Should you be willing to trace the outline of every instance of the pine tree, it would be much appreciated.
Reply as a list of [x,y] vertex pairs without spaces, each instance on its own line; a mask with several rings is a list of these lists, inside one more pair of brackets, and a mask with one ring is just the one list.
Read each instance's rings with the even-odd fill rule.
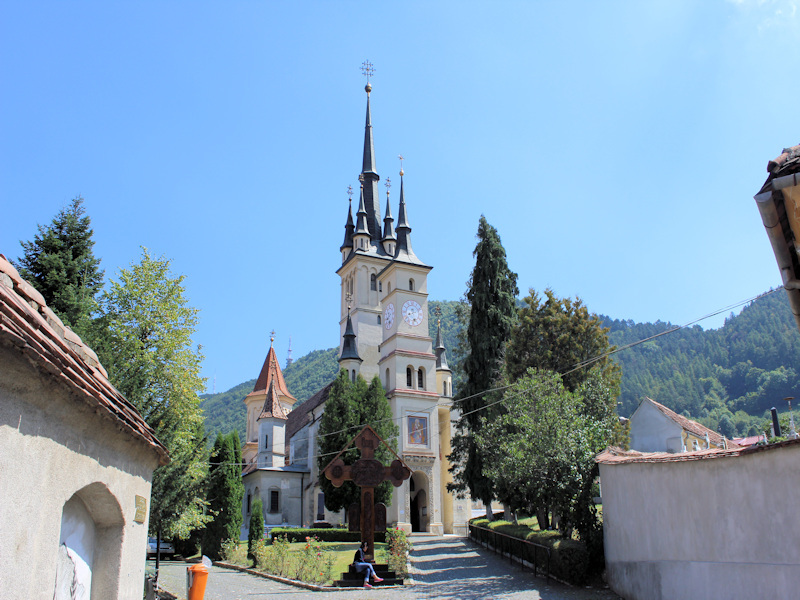
[[238,434],[234,431],[226,435],[217,435],[210,459],[208,483],[206,497],[213,520],[206,525],[203,537],[203,553],[214,559],[219,559],[221,552],[222,542],[229,539],[239,539],[243,519],[241,510],[244,491],[241,475]]
[[487,515],[494,495],[493,482],[484,474],[482,453],[474,441],[473,434],[481,430],[483,419],[491,419],[499,413],[499,407],[490,405],[501,397],[497,394],[486,393],[502,384],[506,344],[516,320],[515,298],[518,293],[517,275],[508,268],[505,251],[496,230],[481,215],[477,236],[479,241],[473,253],[476,262],[468,283],[466,301],[470,308],[466,339],[466,355],[462,364],[465,381],[456,399],[461,413],[449,458],[455,481],[447,488],[463,495],[468,491],[473,498],[481,499],[487,507]]
[[66,324],[83,337],[97,305],[95,298],[103,284],[103,271],[99,269],[100,261],[93,254],[94,241],[90,218],[86,215],[82,196],[73,199],[69,207],[62,209],[47,227],[40,225],[33,241],[20,241],[24,254],[15,264],[22,277],[28,280],[44,297],[48,305]]
[[[392,419],[391,410],[382,385],[378,377],[374,377],[369,386],[360,375],[355,382],[350,382],[346,371],[342,370],[334,381],[328,396],[318,432],[318,465],[320,470],[324,469],[344,447],[350,445],[363,426],[369,424],[381,438],[395,448],[399,429]],[[360,489],[352,481],[346,481],[337,489],[326,477],[320,476],[320,485],[325,496],[325,506],[332,511],[346,509],[350,504],[360,502]],[[375,488],[375,502],[391,503],[391,483],[385,482]],[[346,465],[352,465],[360,456],[354,445],[341,455]],[[387,449],[381,448],[376,451],[375,457],[386,464],[394,458]]]

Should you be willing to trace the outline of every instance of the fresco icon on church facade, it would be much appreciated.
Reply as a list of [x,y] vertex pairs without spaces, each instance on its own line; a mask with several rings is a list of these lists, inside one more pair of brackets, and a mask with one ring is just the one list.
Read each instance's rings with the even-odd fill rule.
[[427,445],[428,441],[428,428],[427,417],[421,416],[408,416],[408,443],[418,445]]

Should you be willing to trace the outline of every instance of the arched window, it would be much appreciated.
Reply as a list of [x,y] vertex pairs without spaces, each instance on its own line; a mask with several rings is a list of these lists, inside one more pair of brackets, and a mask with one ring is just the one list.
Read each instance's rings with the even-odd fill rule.
[[271,489],[270,494],[268,512],[271,513],[276,513],[280,512],[280,491],[275,489]]
[[409,285],[408,289],[411,291],[414,291],[414,281],[413,279],[409,279]]
[[249,493],[248,492],[247,499],[247,507],[246,511],[248,515],[251,513],[251,507],[252,495]]
[[265,435],[264,438],[264,448],[266,451],[269,447],[268,435]]
[[417,388],[421,390],[425,390],[424,373],[424,369],[420,368],[417,372],[417,377],[418,383]]
[[351,378],[352,382],[355,382],[356,380],[356,373],[355,369],[353,369],[351,374]]
[[412,371],[411,367],[407,367],[406,373],[407,387],[410,388],[412,387]]
[[447,396],[447,381],[444,381],[443,384],[443,396]]
[[390,373],[389,369],[387,368],[385,371],[385,387],[387,390],[389,389]]
[[377,315],[377,324],[380,325],[381,325],[381,315]]
[[376,274],[372,274],[370,277],[370,290],[375,291],[377,290]]

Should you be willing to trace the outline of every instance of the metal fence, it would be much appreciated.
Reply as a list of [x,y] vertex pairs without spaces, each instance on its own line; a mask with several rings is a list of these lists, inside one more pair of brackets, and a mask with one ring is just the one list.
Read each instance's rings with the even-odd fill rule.
[[549,547],[505,534],[487,528],[479,527],[469,523],[469,536],[473,541],[503,557],[507,556],[512,563],[516,560],[524,566],[531,565],[535,575],[543,572],[550,579],[550,559],[551,551]]

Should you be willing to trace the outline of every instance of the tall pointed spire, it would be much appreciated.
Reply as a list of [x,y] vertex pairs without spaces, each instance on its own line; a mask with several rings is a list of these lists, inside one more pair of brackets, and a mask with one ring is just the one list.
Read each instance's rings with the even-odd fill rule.
[[[411,244],[410,234],[411,228],[408,222],[406,205],[404,195],[404,171],[401,166],[400,174],[401,178],[401,184],[399,210],[398,222],[396,230],[397,238],[397,243],[394,258],[398,260],[422,264],[414,253]],[[401,155],[400,160],[403,160]]]
[[360,191],[360,197],[358,210],[356,214],[357,215],[356,222],[355,235],[369,235],[369,230],[367,226],[367,212],[365,207],[363,182]]
[[365,132],[361,174],[364,179],[364,198],[367,215],[367,220],[366,224],[372,240],[378,245],[381,239],[381,234],[378,183],[380,178],[376,171],[376,166],[371,118],[370,94],[372,89],[370,78],[375,71],[374,67],[368,60],[362,64],[362,72],[367,78],[365,89],[367,97]]
[[390,192],[391,182],[388,176],[385,183],[386,189],[386,211],[384,219],[384,231],[382,241],[384,243],[386,251],[390,252],[386,247],[388,242],[389,243],[396,241],[394,226],[393,224],[394,220],[391,214],[390,205]]
[[348,193],[350,197],[349,202],[348,214],[345,229],[345,236],[340,250],[344,251],[353,247],[353,236],[355,229],[352,213],[352,186],[348,186]]

